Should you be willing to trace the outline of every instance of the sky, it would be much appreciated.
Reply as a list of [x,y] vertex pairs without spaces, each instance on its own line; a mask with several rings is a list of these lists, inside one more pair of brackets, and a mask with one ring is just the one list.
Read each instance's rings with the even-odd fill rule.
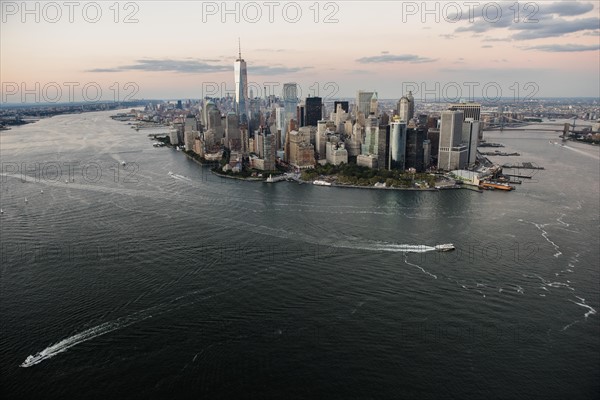
[[417,100],[426,101],[505,97],[523,101],[543,97],[600,97],[600,3],[596,1],[477,2],[473,1],[397,1],[307,1],[207,2],[191,1],[69,2],[1,2],[2,20],[0,31],[0,75],[3,103],[136,98],[184,99],[226,95],[234,90],[233,64],[238,55],[238,37],[241,43],[241,53],[248,66],[248,77],[254,96],[280,95],[285,82],[298,82],[300,97],[317,95],[327,99],[355,96],[357,90],[377,91],[380,98],[397,99],[411,89]]

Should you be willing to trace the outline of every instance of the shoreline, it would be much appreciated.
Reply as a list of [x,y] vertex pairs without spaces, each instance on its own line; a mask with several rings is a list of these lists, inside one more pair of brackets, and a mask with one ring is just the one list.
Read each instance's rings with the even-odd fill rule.
[[302,185],[319,186],[335,188],[357,189],[380,190],[405,191],[435,191],[433,192],[449,190],[467,189],[473,191],[478,191],[472,189],[466,188],[460,185],[456,185],[437,188],[411,188],[389,187],[362,186],[358,185],[349,185],[333,184],[329,186],[327,185],[315,185],[309,181],[284,180],[276,182],[267,182],[265,178],[247,178],[221,174],[211,169],[211,171],[215,176],[242,181],[253,182],[273,183],[284,182],[293,182]]

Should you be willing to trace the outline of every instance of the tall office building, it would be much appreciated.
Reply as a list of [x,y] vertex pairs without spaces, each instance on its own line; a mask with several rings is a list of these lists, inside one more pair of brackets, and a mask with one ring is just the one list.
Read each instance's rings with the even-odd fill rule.
[[225,122],[225,146],[235,151],[241,151],[242,147],[241,142],[241,132],[240,132],[238,116],[233,112],[229,112],[226,117]]
[[248,92],[247,69],[246,62],[242,59],[241,52],[241,45],[239,45],[239,52],[238,59],[234,62],[235,96],[235,109],[241,123],[248,123],[248,110],[247,106]]
[[288,121],[296,118],[296,108],[298,104],[297,91],[297,83],[284,83],[283,88],[283,93],[284,107]]
[[426,138],[426,127],[417,127],[415,128],[408,128],[406,138],[406,168],[414,168],[418,172],[424,171],[424,142]]
[[296,119],[298,122],[298,127],[302,127],[306,126],[305,119],[305,104],[301,102],[301,103],[297,105],[296,110]]
[[322,110],[323,106],[321,97],[308,97],[305,101],[305,106],[304,113],[305,111],[304,125],[300,126],[317,126],[317,122],[322,119]]
[[378,114],[378,104],[379,106],[377,94],[378,93],[374,92],[370,102],[370,110],[369,115],[373,115],[377,116]]
[[472,165],[476,163],[477,148],[479,141],[478,139],[480,127],[479,128],[480,122],[475,120],[472,118],[466,118],[463,123],[462,136],[462,141],[467,147],[467,162],[470,167]]
[[390,169],[405,170],[406,141],[406,123],[404,122],[395,121],[390,124]]
[[441,113],[441,118],[438,160],[438,168],[444,170],[454,170],[466,167],[467,157],[467,146],[461,145],[462,139],[462,133],[464,113],[462,110],[446,110]]
[[373,97],[377,93],[373,92],[368,92],[360,90],[357,93],[354,113],[356,118],[359,112],[363,114],[366,117],[368,117],[371,111],[371,101]]
[[376,116],[371,116],[366,119],[365,133],[365,137],[364,142],[361,147],[361,154],[366,155],[370,154],[374,155],[378,155],[378,148],[379,128],[377,118]]
[[390,124],[385,126],[380,126],[376,129],[378,129],[377,145],[377,150],[378,168],[383,169],[390,169],[389,163],[390,159],[390,153],[389,155],[390,147]]
[[481,108],[481,104],[477,103],[470,102],[468,103],[455,103],[450,105],[448,109],[453,111],[462,110],[464,114],[463,119],[471,118],[475,121],[480,121]]
[[414,102],[414,98],[411,90],[407,95],[402,97],[398,102],[397,107],[397,114],[400,118],[401,121],[409,122],[413,118],[415,106]]
[[341,105],[342,109],[347,113],[349,113],[349,102],[347,101],[334,101],[334,112],[337,112],[338,106],[339,105]]

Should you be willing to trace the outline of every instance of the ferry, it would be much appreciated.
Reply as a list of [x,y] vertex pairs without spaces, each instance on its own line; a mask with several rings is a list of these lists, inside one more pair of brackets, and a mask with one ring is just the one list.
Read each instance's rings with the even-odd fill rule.
[[452,244],[439,244],[441,245],[436,245],[435,248],[438,251],[443,252],[447,252],[455,250],[455,246]]
[[507,191],[511,191],[515,189],[514,187],[508,184],[497,182],[481,181],[479,185],[480,189],[497,189]]

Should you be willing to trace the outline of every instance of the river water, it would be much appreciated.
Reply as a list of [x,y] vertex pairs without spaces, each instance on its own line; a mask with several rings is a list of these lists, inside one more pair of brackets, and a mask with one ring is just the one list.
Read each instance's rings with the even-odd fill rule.
[[[592,398],[600,392],[597,376],[600,368],[599,301],[599,148],[571,142],[561,147],[557,134],[532,131],[492,133],[485,139],[505,144],[505,152],[518,151],[521,157],[497,157],[498,163],[531,162],[544,167],[512,192],[458,190],[431,192],[340,189],[284,182],[271,184],[220,179],[172,148],[154,148],[146,135],[167,129],[137,131],[108,117],[115,111],[57,116],[1,133],[0,150],[2,161],[1,196],[0,385],[7,398],[160,398],[189,397],[334,398]],[[434,245],[452,242],[458,250],[446,253],[432,251]]]

